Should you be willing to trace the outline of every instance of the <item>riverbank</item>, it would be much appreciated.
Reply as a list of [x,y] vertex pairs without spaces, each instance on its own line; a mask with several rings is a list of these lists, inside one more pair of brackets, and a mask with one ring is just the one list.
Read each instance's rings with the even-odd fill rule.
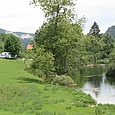
[[[73,88],[58,86],[47,84],[43,82],[37,77],[30,74],[26,71],[24,69],[24,65],[22,61],[20,60],[10,60],[0,59],[0,65],[1,63],[0,70],[0,114],[3,115],[101,115],[95,113],[100,109],[96,107],[96,102],[90,95],[86,95],[86,94],[82,92],[77,90],[77,91]],[[110,110],[108,106],[108,112],[111,112],[111,108]],[[114,115],[115,114],[110,114],[112,115]],[[109,114],[105,114],[108,115],[110,115]]]

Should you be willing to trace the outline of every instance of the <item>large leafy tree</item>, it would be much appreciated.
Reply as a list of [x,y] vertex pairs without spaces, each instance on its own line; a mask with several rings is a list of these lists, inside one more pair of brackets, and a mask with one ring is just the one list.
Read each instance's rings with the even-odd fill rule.
[[4,44],[0,39],[0,54],[4,49]]
[[105,46],[105,44],[102,39],[96,39],[96,37],[90,35],[86,35],[81,39],[80,39],[78,43],[80,47],[81,45],[82,49],[86,51],[86,55],[85,56],[87,57],[87,61],[89,61],[89,63],[95,63],[97,60],[98,59],[102,58],[102,54],[105,52],[103,50]]
[[92,24],[90,31],[89,29],[89,34],[96,37],[99,37],[101,35],[99,34],[100,30],[98,25],[95,21],[93,24],[93,26]]
[[108,57],[108,56],[113,50],[114,47],[115,49],[115,45],[113,44],[115,44],[115,40],[108,34],[104,34],[103,37],[103,42],[105,43],[104,50],[106,56],[104,57]]
[[3,33],[0,33],[0,52],[4,51],[4,43],[7,37],[7,35]]
[[7,37],[7,34],[1,33],[0,34],[0,40],[2,40],[4,42]]
[[7,39],[5,40],[4,47],[4,51],[11,52],[11,54],[14,58],[17,54],[18,57],[20,50],[21,52],[21,46],[22,48],[21,43],[18,37],[17,37],[12,34],[7,34]]
[[[78,67],[78,66],[76,62],[81,61],[75,59],[82,56],[78,56],[80,53],[77,48],[77,43],[82,36],[81,20],[77,20],[75,17],[74,10],[74,5],[73,1],[69,0],[54,0],[50,1],[46,0],[36,0],[38,1],[33,0],[33,3],[37,5],[40,5],[41,9],[45,12],[45,16],[47,21],[43,25],[40,29],[36,31],[35,40],[37,46],[42,47],[47,51],[51,51],[54,56],[55,62],[54,64],[55,68],[57,74],[63,74],[68,71]],[[80,64],[79,68],[81,66]],[[76,56],[77,53],[77,57]]]

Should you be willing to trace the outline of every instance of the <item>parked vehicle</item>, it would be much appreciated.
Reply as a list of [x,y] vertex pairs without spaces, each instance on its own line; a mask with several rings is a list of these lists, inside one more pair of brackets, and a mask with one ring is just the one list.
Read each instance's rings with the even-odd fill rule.
[[0,58],[11,58],[11,53],[9,52],[3,52],[0,54]]

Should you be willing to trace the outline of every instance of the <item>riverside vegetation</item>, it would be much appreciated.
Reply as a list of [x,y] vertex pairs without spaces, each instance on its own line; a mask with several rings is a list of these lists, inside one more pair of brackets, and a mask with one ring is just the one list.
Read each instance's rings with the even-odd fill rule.
[[104,105],[98,104],[100,105],[96,106],[96,102],[90,95],[86,95],[86,94],[80,91],[75,90],[75,88],[71,88],[64,86],[58,86],[45,83],[39,78],[31,74],[24,70],[24,64],[22,60],[12,60],[0,59],[0,109],[0,115],[50,115],[114,115],[115,106],[114,105],[110,105],[108,104]]
[[[46,20],[40,28],[36,30],[33,44],[33,49],[29,51],[25,51],[25,48],[20,44],[19,39],[12,35],[1,35],[0,40],[1,51],[9,51],[13,56],[13,58],[20,57],[27,59],[34,59],[29,67],[27,62],[26,69],[33,74],[31,74],[24,70],[24,64],[22,60],[6,60],[0,59],[0,115],[17,115],[15,114],[22,115],[114,115],[114,111],[115,105],[97,105],[96,107],[96,102],[91,96],[84,93],[80,91],[75,90],[75,88],[70,88],[66,86],[58,86],[61,85],[65,85],[65,82],[60,82],[63,76],[64,80],[67,74],[68,78],[69,83],[70,81],[69,75],[72,78],[78,69],[80,71],[81,68],[88,64],[97,63],[98,60],[107,59],[109,58],[114,61],[115,49],[115,43],[114,39],[110,36],[105,34],[100,34],[99,27],[95,21],[87,35],[83,35],[83,26],[85,21],[85,17],[78,19],[75,13],[74,7],[75,5],[73,0],[54,0],[50,1],[46,0],[32,0],[30,4],[32,4],[36,6],[40,6],[44,13],[45,19]],[[48,77],[55,74],[62,76],[55,79],[54,84],[49,84],[41,80],[41,78],[45,78],[47,80]],[[13,37],[15,39],[12,41]],[[71,83],[73,82],[71,79]]]

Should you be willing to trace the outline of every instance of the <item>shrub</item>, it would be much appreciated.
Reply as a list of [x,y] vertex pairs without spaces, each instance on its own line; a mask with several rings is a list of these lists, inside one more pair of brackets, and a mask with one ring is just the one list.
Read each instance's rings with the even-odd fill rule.
[[110,53],[109,58],[110,63],[111,62],[115,62],[115,58],[113,57],[115,57],[115,53]]
[[114,78],[115,74],[115,64],[113,62],[108,68],[106,74],[108,76],[113,76]]
[[67,86],[71,84],[74,84],[74,82],[70,76],[60,75],[62,76],[56,76],[53,81],[54,86],[55,85],[58,84],[63,86]]
[[114,115],[115,113],[114,114],[115,106],[115,105],[109,104],[103,104],[105,105],[100,104],[96,107],[95,111],[95,115]]
[[42,48],[36,48],[35,57],[34,55],[33,60],[30,66],[30,71],[37,76],[41,78],[47,77],[49,75],[53,73],[54,73],[55,68],[54,67],[54,58],[52,53],[51,52],[47,52]]

